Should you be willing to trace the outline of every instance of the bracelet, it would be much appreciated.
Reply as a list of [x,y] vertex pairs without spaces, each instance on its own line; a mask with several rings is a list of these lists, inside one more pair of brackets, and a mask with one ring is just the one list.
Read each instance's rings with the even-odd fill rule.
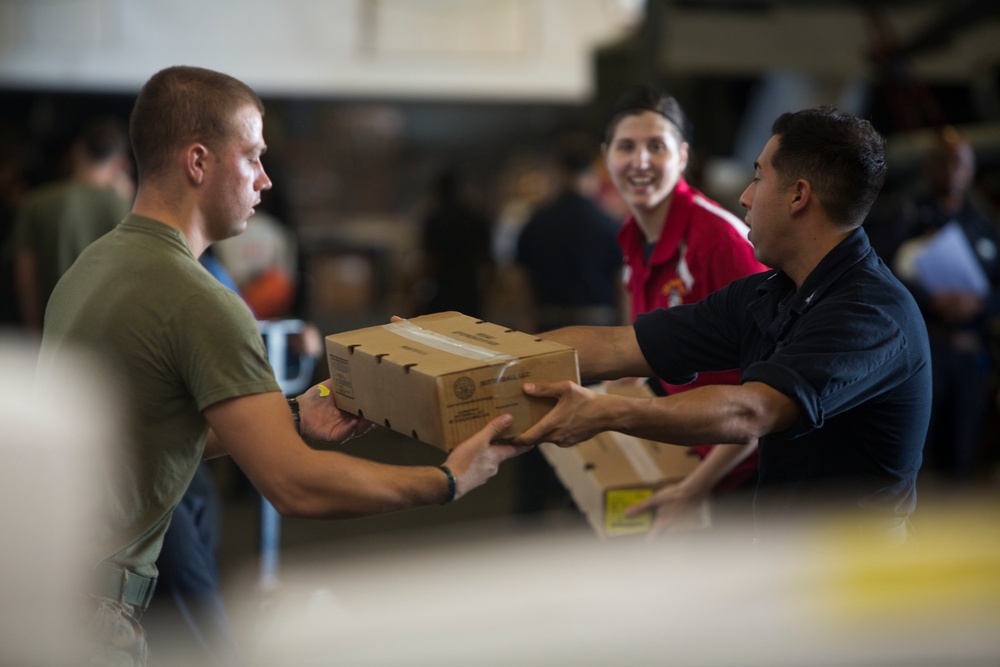
[[292,414],[296,429],[301,437],[301,422],[300,407],[296,398],[288,398],[287,401]]
[[440,504],[446,504],[451,503],[455,499],[457,487],[457,481],[452,471],[446,466],[442,465],[438,468],[444,472],[447,478],[447,497],[445,501]]

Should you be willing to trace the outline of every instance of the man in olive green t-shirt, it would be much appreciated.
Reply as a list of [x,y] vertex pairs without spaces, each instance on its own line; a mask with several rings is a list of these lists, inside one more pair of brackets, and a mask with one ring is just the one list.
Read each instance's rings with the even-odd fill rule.
[[81,347],[104,366],[116,386],[128,437],[116,461],[109,463],[108,497],[100,563],[95,563],[92,664],[145,664],[146,642],[135,611],[147,604],[156,572],[155,561],[172,512],[202,458],[229,453],[263,495],[284,515],[319,518],[351,518],[452,501],[489,480],[502,462],[527,448],[491,443],[511,422],[509,414],[499,417],[451,452],[443,466],[392,466],[310,447],[302,438],[340,442],[370,425],[335,408],[328,380],[295,399],[299,430],[271,372],[254,318],[242,301],[215,281],[196,259],[211,243],[241,233],[270,181],[263,168],[263,105],[253,90],[232,77],[198,67],[171,67],[155,74],[141,89],[131,116],[130,132],[138,173],[138,188],[131,214],[113,231],[89,246],[54,289],[47,314],[40,354],[40,382],[54,382],[67,355]]

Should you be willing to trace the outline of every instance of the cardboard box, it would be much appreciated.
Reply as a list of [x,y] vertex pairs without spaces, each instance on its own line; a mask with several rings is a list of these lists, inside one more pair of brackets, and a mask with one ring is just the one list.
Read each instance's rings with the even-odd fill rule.
[[451,311],[413,318],[405,321],[326,336],[326,348],[337,407],[447,451],[478,431],[496,416],[509,412],[515,420],[502,437],[514,438],[540,419],[553,406],[550,400],[528,397],[521,389],[523,382],[579,381],[576,352],[571,348]]
[[[625,508],[651,496],[657,488],[685,477],[700,463],[700,458],[690,448],[642,439],[609,430],[571,447],[559,447],[550,443],[543,443],[538,447],[595,531],[603,538],[637,534],[648,532],[652,525],[653,513],[647,512],[635,517],[625,517]],[[653,396],[646,385],[633,386],[608,383],[593,389],[627,396],[644,397]],[[707,505],[698,512],[704,521]]]

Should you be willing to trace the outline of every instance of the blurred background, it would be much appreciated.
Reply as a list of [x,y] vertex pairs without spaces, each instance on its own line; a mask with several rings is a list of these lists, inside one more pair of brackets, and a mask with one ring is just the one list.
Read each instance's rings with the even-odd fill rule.
[[[446,170],[458,173],[463,195],[490,220],[493,236],[494,286],[499,286],[517,228],[550,190],[551,139],[568,128],[584,130],[598,143],[607,105],[630,83],[647,82],[666,86],[680,101],[693,121],[695,158],[687,176],[710,196],[738,211],[737,199],[774,119],[781,112],[829,102],[870,118],[891,141],[892,185],[912,178],[929,129],[944,123],[961,126],[976,144],[979,192],[993,204],[1000,195],[996,172],[1000,157],[1000,9],[985,0],[898,0],[885,2],[745,0],[300,0],[279,4],[260,0],[178,1],[75,0],[0,0],[0,197],[7,212],[21,191],[59,176],[60,159],[83,119],[104,112],[127,118],[135,93],[152,72],[172,64],[194,64],[228,72],[252,85],[266,101],[267,168],[275,185],[263,208],[298,235],[303,283],[299,309],[325,332],[384,322],[388,314],[413,315],[422,301],[420,223],[429,206],[435,179]],[[519,316],[512,295],[492,290],[480,315],[515,326]],[[624,211],[609,185],[603,203],[620,218]]]
[[[5,244],[23,193],[62,175],[66,150],[86,119],[104,114],[127,120],[135,94],[152,72],[182,63],[222,70],[250,84],[265,101],[266,168],[274,184],[260,208],[276,232],[230,254],[254,268],[278,262],[293,279],[268,316],[298,318],[314,323],[323,334],[385,323],[391,315],[411,316],[426,312],[441,288],[429,276],[424,226],[445,181],[486,226],[485,251],[468,253],[479,294],[474,315],[521,330],[528,325],[523,301],[509,274],[517,232],[536,208],[554,195],[554,140],[570,129],[592,138],[596,158],[607,107],[629,83],[653,83],[676,95],[695,127],[688,181],[741,216],[738,202],[775,117],[782,112],[829,103],[870,119],[888,139],[889,178],[872,217],[888,210],[919,175],[921,157],[939,127],[952,124],[970,139],[978,162],[972,195],[995,219],[1000,202],[1000,3],[990,0],[404,0],[0,0],[0,233]],[[484,521],[523,533],[561,531],[596,540],[571,504],[563,500],[530,521],[513,513],[517,492],[511,475],[502,471],[497,480],[450,508],[423,508],[403,515],[339,522],[284,521],[281,532],[282,553],[293,559],[300,548],[337,550],[347,537],[393,534],[393,547],[422,544],[430,528]],[[220,562],[227,582],[259,557],[258,500],[229,461],[212,463],[224,502]],[[343,447],[352,453],[402,463],[439,463],[440,452],[384,430]],[[995,400],[971,491],[997,496],[1000,450]],[[5,269],[1,327],[24,337]],[[619,221],[628,213],[605,176],[596,198]],[[279,244],[282,250],[262,259],[267,244]],[[375,541],[368,553],[384,552],[384,543]],[[314,376],[327,376],[321,359]]]

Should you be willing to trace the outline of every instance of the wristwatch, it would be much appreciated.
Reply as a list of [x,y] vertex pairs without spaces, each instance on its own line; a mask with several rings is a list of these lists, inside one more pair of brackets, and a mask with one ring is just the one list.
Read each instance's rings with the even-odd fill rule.
[[291,411],[297,432],[301,435],[301,422],[300,407],[295,397],[287,399],[288,404]]

